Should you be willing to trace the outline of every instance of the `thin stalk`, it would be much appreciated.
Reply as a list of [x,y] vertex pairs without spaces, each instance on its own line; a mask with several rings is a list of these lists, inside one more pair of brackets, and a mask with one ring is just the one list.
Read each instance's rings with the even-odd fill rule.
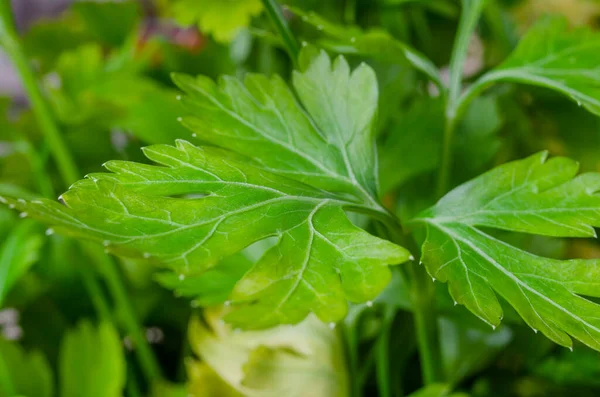
[[0,0],[0,43],[14,64],[19,73],[26,92],[31,103],[32,109],[37,119],[63,180],[69,184],[77,180],[79,175],[76,165],[68,149],[61,136],[58,128],[54,121],[51,110],[44,98],[28,59],[23,51],[15,26],[9,0]]
[[142,397],[142,393],[140,391],[139,386],[136,381],[136,375],[131,367],[128,363],[127,367],[128,369],[127,374],[128,372],[126,387],[126,393],[128,397]]
[[512,48],[512,43],[508,33],[504,25],[503,14],[503,10],[497,0],[488,0],[487,5],[483,11],[483,15],[495,41],[495,42],[500,48],[501,53],[499,55],[502,59],[508,55]]
[[380,397],[391,397],[390,367],[389,346],[392,323],[393,318],[391,315],[386,317],[385,323],[383,325],[382,330],[376,342],[375,349],[375,359],[376,375],[379,394]]
[[345,0],[344,5],[344,22],[347,24],[351,25],[355,24],[356,20],[356,16],[357,0]]
[[463,7],[456,37],[450,62],[450,71],[449,94],[447,99],[445,116],[446,118],[443,141],[441,166],[437,183],[437,196],[440,197],[447,191],[452,167],[453,163],[452,158],[452,150],[454,134],[456,128],[457,118],[457,106],[462,88],[463,71],[471,38],[483,9],[486,0],[462,0]]
[[346,361],[348,365],[350,396],[352,397],[356,397],[360,396],[362,387],[360,381],[358,365],[358,341],[355,329],[353,324],[349,326],[342,322],[339,327],[339,331],[341,338],[344,342],[346,353]]
[[112,318],[110,309],[106,299],[98,281],[96,278],[94,273],[87,264],[82,264],[76,267],[79,272],[85,288],[89,295],[95,310],[100,318],[104,321],[112,322]]
[[453,119],[446,117],[443,137],[441,161],[440,166],[437,183],[436,197],[440,198],[447,192],[450,181],[451,169],[453,165],[452,158],[453,143],[455,128],[455,119]]
[[157,380],[161,378],[161,374],[160,367],[145,337],[134,310],[130,302],[125,288],[115,262],[111,258],[101,251],[96,245],[85,243],[84,248],[88,254],[96,263],[100,265],[100,271],[103,276],[112,295],[116,305],[123,314],[123,324],[126,331],[131,338],[135,346],[136,357],[147,381]]
[[269,17],[282,38],[286,49],[294,65],[297,66],[299,51],[299,47],[298,42],[292,31],[291,31],[287,22],[282,12],[280,7],[275,0],[261,0]]
[[[37,119],[52,155],[57,163],[59,171],[64,182],[68,185],[77,180],[79,173],[70,152],[63,140],[48,104],[45,100],[21,44],[15,26],[9,0],[0,0],[0,42],[13,62],[21,77],[26,92],[30,100],[32,109]],[[119,276],[116,265],[110,258],[95,247],[84,243],[83,247],[103,271],[110,292],[117,305],[121,308],[124,314],[124,325],[137,347],[136,352],[141,367],[148,381],[156,380],[161,377],[160,368],[154,355],[143,334],[127,295],[125,288]],[[91,292],[97,305],[101,295],[95,295],[94,291],[100,291],[99,287],[92,286]],[[101,313],[105,311],[106,307],[99,309]],[[89,277],[87,281],[94,281]]]
[[0,392],[2,392],[2,395],[11,396],[17,396],[17,391],[15,387],[10,376],[9,368],[10,368],[8,364],[1,354],[0,357]]
[[426,17],[425,11],[420,7],[415,7],[409,11],[411,16],[414,27],[420,42],[423,46],[424,53],[428,54],[432,54],[433,42],[433,36]]
[[434,295],[435,289],[433,284],[428,279],[428,275],[423,266],[413,266],[410,267],[411,279],[411,289],[414,306],[415,325],[422,372],[424,383],[428,385],[443,381],[443,372],[441,362],[441,352],[437,320],[435,309]]
[[[415,326],[422,373],[425,384],[429,385],[443,381],[443,372],[441,360],[441,350],[439,340],[439,333],[435,305],[435,289],[433,283],[429,281],[429,277],[424,267],[411,264],[405,267],[405,276],[410,282],[411,297],[414,307]],[[400,227],[392,228],[386,225],[388,239],[407,248],[412,252],[418,252],[412,240],[405,237]],[[386,375],[378,373],[378,381]]]
[[462,0],[463,7],[457,34],[455,40],[450,62],[450,77],[448,106],[451,110],[459,96],[462,88],[462,81],[464,64],[467,58],[467,54],[471,38],[475,29],[484,6],[486,0]]

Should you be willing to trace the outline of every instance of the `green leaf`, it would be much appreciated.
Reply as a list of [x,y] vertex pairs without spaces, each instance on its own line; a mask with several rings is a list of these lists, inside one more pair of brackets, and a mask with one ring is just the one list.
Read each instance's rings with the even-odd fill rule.
[[185,25],[197,24],[199,29],[204,33],[212,35],[218,42],[230,42],[241,29],[249,26],[252,18],[260,14],[263,9],[261,0],[177,0],[173,6],[173,13],[176,19],[181,23]]
[[313,11],[305,12],[295,7],[291,7],[291,10],[305,21],[328,36],[325,40],[320,41],[321,45],[330,50],[343,54],[359,54],[396,62],[400,59],[405,59],[415,68],[423,73],[439,87],[444,87],[436,66],[425,56],[406,44],[395,39],[388,33],[382,30],[374,30],[364,31],[357,27],[352,26],[348,27],[336,24],[327,20]]
[[[387,138],[380,147],[380,180],[383,193],[403,184],[413,177],[435,169],[439,165],[444,124],[444,111],[442,102],[438,98],[417,99],[406,111],[398,116]],[[453,149],[456,159],[453,166],[453,180],[463,181],[476,175],[491,161],[501,146],[501,142],[497,134],[502,124],[496,97],[484,96],[473,100],[457,127],[456,136],[453,143]]]
[[20,278],[39,258],[40,250],[43,240],[36,223],[32,221],[25,221],[19,223],[11,232],[5,241],[0,246],[0,307],[11,288]]
[[472,101],[458,125],[454,142],[454,151],[456,159],[453,163],[453,179],[462,182],[478,175],[483,171],[489,168],[490,163],[501,147],[501,142],[498,133],[503,123],[503,119],[500,113],[497,96],[482,96]]
[[333,64],[323,51],[312,59],[306,50],[301,55],[301,63],[309,66],[302,72],[294,71],[293,83],[303,107],[298,102],[293,93],[278,76],[268,78],[262,75],[248,75],[243,82],[231,77],[222,77],[218,85],[208,78],[200,76],[195,79],[189,76],[175,75],[173,80],[189,95],[182,100],[192,115],[182,120],[200,140],[229,149],[254,159],[262,168],[323,189],[352,194],[376,206],[372,198],[377,195],[376,156],[373,143],[378,91],[375,73],[365,63],[352,72],[344,57],[338,57]]
[[459,318],[453,319],[441,317],[439,322],[441,349],[445,373],[447,382],[451,384],[458,384],[468,377],[485,370],[498,353],[502,351],[512,339],[512,333],[510,329],[504,326],[494,331],[488,328],[484,329],[469,326]]
[[107,162],[106,166],[113,174],[94,174],[74,185],[62,198],[67,207],[47,200],[25,203],[10,199],[13,205],[69,234],[103,241],[107,250],[118,254],[149,258],[186,276],[195,276],[218,265],[221,260],[258,241],[275,236],[277,241],[235,286],[231,298],[241,309],[228,315],[228,321],[244,327],[260,328],[282,323],[297,323],[313,312],[323,321],[339,321],[346,313],[347,301],[360,302],[374,299],[390,280],[388,265],[406,262],[411,254],[403,248],[364,232],[349,221],[344,210],[364,212],[388,222],[393,221],[377,200],[377,165],[373,129],[377,98],[377,87],[372,70],[364,65],[351,73],[345,60],[341,57],[332,65],[326,54],[321,53],[304,72],[294,74],[294,83],[303,108],[280,78],[250,75],[244,83],[234,78],[223,78],[220,87],[205,77],[177,76],[176,80],[189,95],[184,101],[194,115],[183,120],[202,141],[228,148],[198,147],[180,140],[176,146],[157,145],[145,149],[146,157],[161,165],[154,166],[118,161]]
[[172,272],[164,272],[156,275],[155,277],[160,284],[166,288],[173,289],[177,295],[193,298],[193,302],[194,306],[212,306],[224,303],[229,297],[235,285],[244,275],[249,270],[253,263],[243,255],[237,254],[231,257],[223,259],[218,266],[208,270],[202,274],[183,277]]
[[57,61],[56,68],[58,87],[49,78],[47,83],[51,101],[61,121],[69,125],[82,126],[87,131],[94,122],[98,123],[107,130],[115,128],[131,131],[134,135],[149,143],[165,143],[188,134],[177,120],[182,108],[176,99],[177,92],[163,86],[143,75],[140,69],[145,65],[140,60],[132,60],[122,65],[114,66],[119,54],[113,54],[109,59],[104,59],[103,50],[99,45],[90,44],[62,54]]
[[189,358],[186,362],[186,366],[188,378],[188,392],[185,396],[192,395],[195,397],[242,397],[243,395],[221,378],[209,365],[204,362],[199,362]]
[[562,93],[595,114],[600,115],[600,90],[598,86],[600,79],[600,71],[597,67],[600,58],[600,34],[586,28],[582,28],[569,30],[565,19],[556,17],[549,17],[541,20],[525,35],[513,53],[498,67],[480,78],[463,96],[462,101],[474,93],[495,82],[506,81],[534,85],[548,88]]
[[535,374],[550,380],[560,385],[569,386],[581,386],[600,387],[600,368],[598,367],[599,353],[588,349],[579,349],[574,352],[562,352],[556,355],[550,356],[537,365],[534,369]]
[[[185,384],[176,384],[165,381],[156,381],[152,386],[151,397],[189,397],[189,394]],[[192,393],[196,397],[202,397],[201,393]]]
[[408,110],[400,116],[393,126],[388,137],[380,148],[381,163],[380,168],[380,176],[382,191],[386,192],[401,185],[414,176],[434,169],[439,163],[441,148],[441,141],[444,124],[443,107],[441,101],[433,99],[421,99],[414,102]]
[[219,313],[215,311],[208,311],[205,316],[208,326],[197,318],[192,320],[189,333],[191,346],[195,353],[232,388],[244,395],[251,397],[281,395],[289,396],[344,397],[348,395],[348,383],[343,354],[343,346],[335,331],[311,317],[296,326],[282,326],[263,331],[233,332],[231,328],[219,321]]
[[13,397],[19,395],[30,397],[53,397],[54,382],[51,368],[43,355],[37,352],[26,353],[17,343],[6,341],[0,338],[0,397]]
[[121,342],[118,333],[110,323],[102,323],[97,328],[87,321],[83,321],[75,329],[70,331],[63,340],[60,351],[59,364],[61,384],[61,397],[87,396],[92,397],[118,397],[122,395],[126,377],[126,365]]
[[578,164],[572,160],[559,157],[546,161],[546,153],[539,153],[523,160],[512,162],[496,168],[456,188],[444,197],[434,206],[423,212],[410,222],[424,223],[427,227],[427,238],[423,246],[422,260],[431,276],[449,284],[450,293],[456,302],[463,304],[481,319],[494,327],[500,323],[503,311],[494,293],[499,294],[515,308],[529,326],[562,346],[572,347],[570,335],[595,349],[600,350],[600,306],[581,296],[599,297],[600,260],[555,260],[533,255],[500,240],[480,229],[484,227],[558,237],[595,237],[593,226],[600,226],[600,174],[588,173],[577,176]]
[[81,18],[87,29],[95,38],[105,44],[116,47],[121,46],[132,33],[134,33],[140,18],[139,3],[130,0],[122,1],[111,0],[102,2],[92,1],[79,1],[74,4],[73,9]]
[[22,39],[24,48],[28,56],[40,62],[40,67],[41,71],[45,72],[49,71],[61,54],[66,51],[71,51],[79,47],[93,39],[81,20],[75,15],[71,13],[65,13],[58,18],[39,20],[24,32]]

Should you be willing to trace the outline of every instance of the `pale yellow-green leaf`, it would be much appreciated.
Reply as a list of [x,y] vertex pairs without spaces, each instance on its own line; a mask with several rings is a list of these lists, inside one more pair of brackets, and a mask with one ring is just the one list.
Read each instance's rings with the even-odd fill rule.
[[343,346],[336,332],[312,316],[296,326],[281,326],[262,331],[235,331],[221,321],[221,312],[217,310],[205,311],[205,323],[199,318],[193,319],[190,326],[189,335],[192,348],[200,358],[230,386],[244,395],[252,397],[279,396],[343,397],[348,395],[348,382],[344,359]]

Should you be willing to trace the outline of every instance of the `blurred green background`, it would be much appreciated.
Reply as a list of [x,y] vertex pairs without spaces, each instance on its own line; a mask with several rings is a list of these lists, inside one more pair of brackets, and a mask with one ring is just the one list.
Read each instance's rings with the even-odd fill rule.
[[[300,325],[261,332],[235,332],[218,319],[232,285],[266,247],[255,245],[205,277],[183,280],[146,262],[105,257],[99,247],[90,247],[58,235],[0,205],[0,396],[256,396],[326,396],[323,376],[345,383],[347,376],[343,332],[310,319]],[[176,120],[182,114],[170,73],[242,76],[247,73],[278,74],[289,80],[293,66],[259,0],[187,0],[105,1],[13,0],[12,4],[22,47],[81,175],[102,171],[102,164],[112,158],[145,162],[140,147],[192,136]],[[402,213],[413,213],[431,202],[432,171],[437,165],[437,143],[441,140],[443,117],[435,86],[392,51],[342,46],[334,33],[346,36],[357,29],[386,31],[392,39],[407,43],[429,57],[446,75],[460,10],[459,0],[289,0],[282,11],[299,39],[347,56],[352,64],[367,62],[376,70],[380,86],[379,132],[381,172],[386,204],[394,203]],[[577,344],[573,353],[532,332],[516,314],[508,312],[502,326],[493,333],[463,308],[453,308],[444,286],[438,286],[441,339],[446,374],[451,387],[472,396],[600,396],[600,354]],[[450,173],[455,186],[493,166],[543,150],[577,159],[585,171],[600,171],[600,119],[558,94],[532,87],[500,85],[473,103],[460,126],[462,133],[456,144],[457,161]],[[409,395],[421,386],[409,295],[403,294],[403,280],[398,275],[373,305],[356,305],[345,322],[360,357],[358,378],[363,396],[378,396],[379,357],[387,356],[386,366],[392,372],[391,396]],[[56,167],[10,57],[0,54],[0,194],[22,197],[57,196],[68,187]],[[572,26],[586,26],[596,31],[600,21],[600,2],[589,0],[489,0],[476,36],[472,39],[464,76],[472,79],[503,61],[532,23],[547,14],[564,15]],[[600,247],[595,242],[506,235],[514,245],[554,258],[600,258]],[[414,147],[403,164],[395,162],[398,147]],[[302,18],[296,10],[314,11],[321,17]],[[442,386],[422,396],[448,395]],[[391,336],[385,345],[379,337],[383,332]],[[339,388],[336,395],[349,395],[344,386]]]

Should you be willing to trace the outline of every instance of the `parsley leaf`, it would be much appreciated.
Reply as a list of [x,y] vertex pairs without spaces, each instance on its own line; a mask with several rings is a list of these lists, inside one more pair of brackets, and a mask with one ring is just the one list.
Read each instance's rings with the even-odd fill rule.
[[435,65],[427,57],[408,45],[396,39],[384,30],[376,29],[366,31],[354,26],[349,27],[336,24],[324,18],[313,11],[305,12],[295,7],[289,7],[295,14],[301,17],[303,21],[313,26],[325,34],[326,38],[319,42],[324,48],[344,54],[352,55],[357,54],[371,56],[396,62],[400,59],[404,59],[416,69],[423,73],[441,89],[443,84],[439,73]]
[[146,157],[159,164],[154,166],[121,161],[110,161],[105,166],[113,174],[93,174],[73,186],[61,197],[66,207],[47,200],[28,202],[7,200],[18,208],[68,234],[104,241],[107,250],[119,254],[150,258],[185,275],[197,275],[217,265],[223,259],[258,241],[275,236],[278,240],[234,287],[231,299],[240,306],[227,317],[229,321],[241,327],[263,328],[280,323],[297,323],[313,311],[322,321],[338,321],[346,314],[347,301],[360,302],[375,298],[391,278],[387,265],[407,262],[411,253],[397,245],[375,237],[353,225],[346,216],[345,209],[368,213],[385,221],[392,219],[377,201],[377,165],[373,129],[377,100],[377,86],[373,71],[364,65],[352,72],[342,57],[332,64],[325,53],[310,61],[305,56],[306,70],[294,74],[294,84],[303,107],[281,79],[250,75],[244,83],[234,78],[223,78],[219,86],[206,78],[176,77],[176,81],[189,95],[184,101],[193,114],[184,121],[202,141],[227,148],[197,147],[185,141],[178,141],[176,146],[158,145],[145,148]]
[[198,27],[203,33],[210,34],[219,42],[228,42],[232,40],[240,29],[249,26],[252,16],[256,16],[262,12],[263,8],[262,4],[260,0],[177,0],[173,6],[173,13],[176,19],[181,23],[187,25],[197,23]]
[[570,335],[595,349],[600,351],[600,306],[580,296],[599,297],[600,260],[554,260],[534,255],[502,241],[478,227],[485,227],[557,237],[595,237],[593,226],[600,226],[600,174],[588,173],[577,176],[578,166],[575,161],[559,157],[546,161],[546,153],[539,153],[523,160],[512,162],[496,168],[454,189],[433,206],[411,221],[426,224],[427,237],[422,249],[422,260],[431,276],[449,284],[450,293],[456,302],[463,304],[472,312],[489,324],[497,326],[502,318],[502,309],[496,297],[496,292],[510,303],[530,326],[560,345],[572,347]]
[[535,85],[548,88],[566,95],[595,114],[600,115],[600,90],[598,86],[600,79],[600,71],[597,67],[599,58],[600,40],[600,35],[586,28],[567,30],[567,20],[557,17],[549,17],[541,20],[525,35],[513,53],[498,67],[482,76],[463,96],[461,101],[493,83],[504,81]]

